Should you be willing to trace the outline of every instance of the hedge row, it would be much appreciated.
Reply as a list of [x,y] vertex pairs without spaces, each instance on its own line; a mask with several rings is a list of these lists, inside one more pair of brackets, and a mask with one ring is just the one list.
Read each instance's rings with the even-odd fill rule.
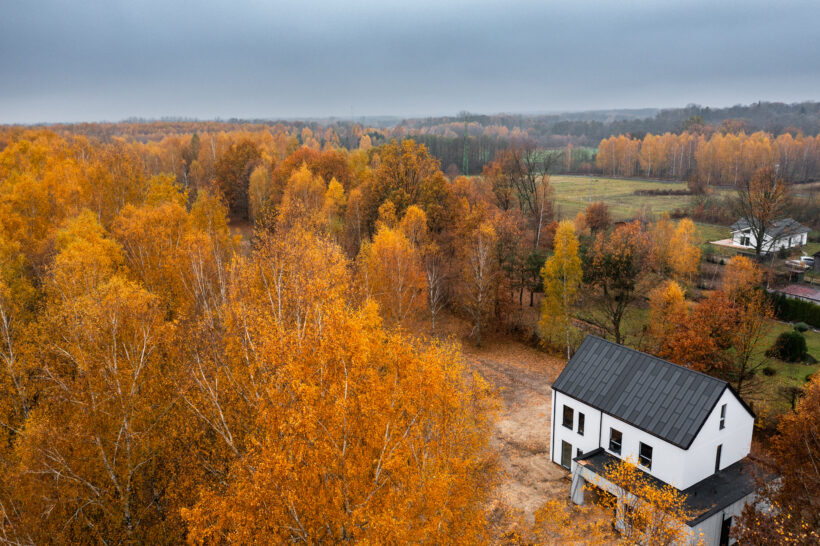
[[792,322],[804,322],[816,328],[820,328],[820,306],[809,302],[789,298],[781,294],[770,294],[774,306],[775,314],[779,319]]

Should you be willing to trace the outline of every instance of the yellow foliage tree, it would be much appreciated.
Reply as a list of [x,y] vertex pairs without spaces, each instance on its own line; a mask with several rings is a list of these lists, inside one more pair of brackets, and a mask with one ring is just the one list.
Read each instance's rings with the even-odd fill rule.
[[690,218],[684,218],[679,221],[668,245],[672,248],[671,267],[676,279],[684,281],[690,281],[697,272],[700,264],[701,253],[695,225]]
[[650,292],[649,297],[650,314],[648,330],[649,336],[658,349],[662,346],[669,332],[683,322],[687,315],[687,309],[683,290],[677,282],[669,280],[662,284]]
[[281,229],[290,229],[298,224],[312,230],[324,229],[327,225],[327,217],[323,214],[326,194],[328,189],[321,177],[313,174],[304,162],[301,167],[291,175],[285,188],[278,215],[277,224]]
[[[670,485],[659,485],[629,460],[620,460],[608,464],[599,484],[590,485],[602,487],[611,492],[613,496],[602,496],[598,504],[614,513],[614,526],[620,533],[622,541],[627,544],[642,544],[665,545],[698,543],[702,545],[702,537],[696,537],[684,524],[690,517],[685,495]],[[610,489],[604,484],[608,482],[615,490]]]
[[374,298],[378,302],[384,316],[391,325],[404,325],[408,319],[412,319],[425,303],[425,279],[419,251],[401,231],[381,226],[374,237],[372,243],[363,245],[358,258],[360,274],[367,295]]
[[257,223],[262,219],[265,212],[273,201],[273,184],[268,170],[265,165],[258,165],[252,172],[249,179],[248,195],[249,197],[249,215],[252,222]]
[[728,263],[724,272],[723,279],[723,291],[731,296],[740,295],[747,293],[752,290],[763,281],[763,273],[757,265],[750,259],[744,256],[734,256]]
[[462,250],[462,269],[461,274],[463,286],[462,293],[462,301],[472,323],[472,334],[480,347],[494,303],[494,292],[497,280],[497,263],[496,254],[498,237],[494,227],[490,221],[484,220],[473,227],[468,228],[463,235]]
[[539,327],[545,339],[552,341],[559,339],[561,344],[565,345],[567,360],[571,355],[571,319],[572,307],[576,299],[582,276],[581,261],[578,255],[578,243],[572,222],[562,220],[557,228],[554,240],[554,254],[548,258],[541,269],[544,291]]
[[[234,264],[224,322],[222,364],[213,360],[193,368],[193,382],[187,392],[190,407],[215,434],[224,456],[212,459],[226,470],[201,487],[197,504],[182,511],[193,541],[331,542],[354,541],[365,543],[468,540],[472,542],[486,540],[482,515],[488,490],[485,480],[494,481],[493,467],[487,459],[489,401],[484,382],[465,373],[464,363],[452,346],[426,344],[383,330],[374,305],[350,308],[346,262],[336,247],[298,228],[280,238],[265,237],[251,262]],[[214,450],[203,450],[203,456],[213,458]]]

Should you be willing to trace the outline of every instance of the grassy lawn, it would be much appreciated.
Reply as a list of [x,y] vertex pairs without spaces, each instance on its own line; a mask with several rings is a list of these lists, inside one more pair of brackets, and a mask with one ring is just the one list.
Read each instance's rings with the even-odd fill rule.
[[[818,372],[820,365],[816,364],[810,365],[798,363],[790,363],[775,359],[770,359],[766,365],[776,371],[775,375],[767,376],[759,369],[757,377],[762,381],[751,398],[762,403],[777,414],[790,410],[789,400],[782,390],[789,387],[801,387],[805,384],[807,376]],[[774,323],[763,344],[762,351],[768,349],[780,333],[791,330],[792,326],[788,324]],[[808,352],[817,359],[820,354],[820,333],[812,331],[804,332],[807,343]]]
[[[820,368],[820,364],[807,365],[798,363],[789,363],[774,359],[771,359],[769,366],[777,370],[777,374],[773,378],[779,378],[779,382],[801,387],[805,380],[806,375],[814,373]],[[820,333],[810,330],[804,333],[807,344],[808,353],[820,361]],[[768,334],[764,344],[764,350],[768,349],[772,345],[779,334],[794,329],[790,324],[776,323]]]
[[809,242],[802,249],[805,253],[809,255],[813,255],[820,250],[820,243],[816,242]]
[[727,227],[718,225],[699,222],[695,222],[700,238],[702,243],[729,238],[731,234],[730,230]]

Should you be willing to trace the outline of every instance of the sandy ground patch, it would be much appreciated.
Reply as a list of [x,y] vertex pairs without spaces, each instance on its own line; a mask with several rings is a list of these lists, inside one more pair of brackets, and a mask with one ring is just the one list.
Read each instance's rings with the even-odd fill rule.
[[491,342],[480,349],[470,345],[464,345],[464,353],[468,363],[486,379],[492,382],[498,389],[502,405],[492,441],[498,452],[503,471],[502,481],[495,496],[504,506],[521,511],[530,522],[533,514],[547,499],[567,498],[570,482],[570,474],[549,460],[551,393],[550,386],[563,367],[564,361],[517,342],[507,341]]

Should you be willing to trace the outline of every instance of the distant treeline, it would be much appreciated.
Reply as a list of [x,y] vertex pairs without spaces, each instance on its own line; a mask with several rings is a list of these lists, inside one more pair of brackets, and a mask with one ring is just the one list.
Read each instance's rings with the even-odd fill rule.
[[806,136],[799,134],[784,133],[776,137],[761,131],[749,135],[742,131],[738,133],[715,132],[709,136],[687,132],[680,134],[666,133],[662,135],[647,134],[642,139],[632,138],[626,135],[613,136],[601,141],[596,159],[596,165],[606,175],[630,177],[634,176],[691,180],[706,184],[734,186],[749,179],[756,170],[762,167],[775,167],[779,175],[793,182],[803,182],[820,178],[820,136]]
[[751,105],[741,105],[725,108],[714,108],[691,105],[683,108],[626,110],[611,110],[539,115],[521,115],[509,114],[485,115],[463,114],[459,116],[404,120],[397,126],[413,133],[421,132],[445,136],[448,131],[455,131],[451,136],[461,135],[465,118],[470,124],[470,134],[474,135],[477,128],[493,127],[507,130],[513,138],[515,131],[549,148],[559,148],[571,143],[576,146],[595,146],[599,141],[612,135],[627,134],[640,139],[646,134],[680,133],[710,126],[735,132],[750,132],[763,131],[778,135],[786,132],[812,134],[820,133],[820,102],[808,102],[789,104],[769,102],[759,102]]
[[[285,135],[290,149],[303,145],[315,149],[344,148],[350,150],[380,145],[392,139],[402,140],[411,138],[425,145],[449,175],[463,174],[466,132],[467,174],[478,175],[500,150],[526,142],[553,153],[563,153],[562,160],[554,163],[553,172],[593,173],[658,178],[690,179],[695,175],[706,183],[730,184],[743,177],[741,165],[751,169],[767,151],[754,150],[750,160],[747,143],[769,139],[768,149],[776,141],[778,158],[772,150],[766,164],[780,164],[789,178],[798,181],[817,178],[817,138],[810,141],[801,135],[820,134],[820,102],[808,102],[793,104],[760,102],[752,105],[713,109],[694,105],[673,109],[606,110],[572,113],[533,115],[504,114],[492,115],[462,114],[458,116],[397,120],[372,118],[371,122],[332,119],[295,121],[249,120],[206,121],[175,119],[157,121],[133,120],[117,123],[54,124],[48,127],[59,134],[80,134],[105,140],[120,138],[146,143],[179,136],[186,138],[195,133],[212,135],[237,131]],[[603,140],[607,156],[596,159],[595,153]],[[703,149],[700,159],[696,157],[703,139],[712,146]],[[789,137],[800,144],[787,143]]]

